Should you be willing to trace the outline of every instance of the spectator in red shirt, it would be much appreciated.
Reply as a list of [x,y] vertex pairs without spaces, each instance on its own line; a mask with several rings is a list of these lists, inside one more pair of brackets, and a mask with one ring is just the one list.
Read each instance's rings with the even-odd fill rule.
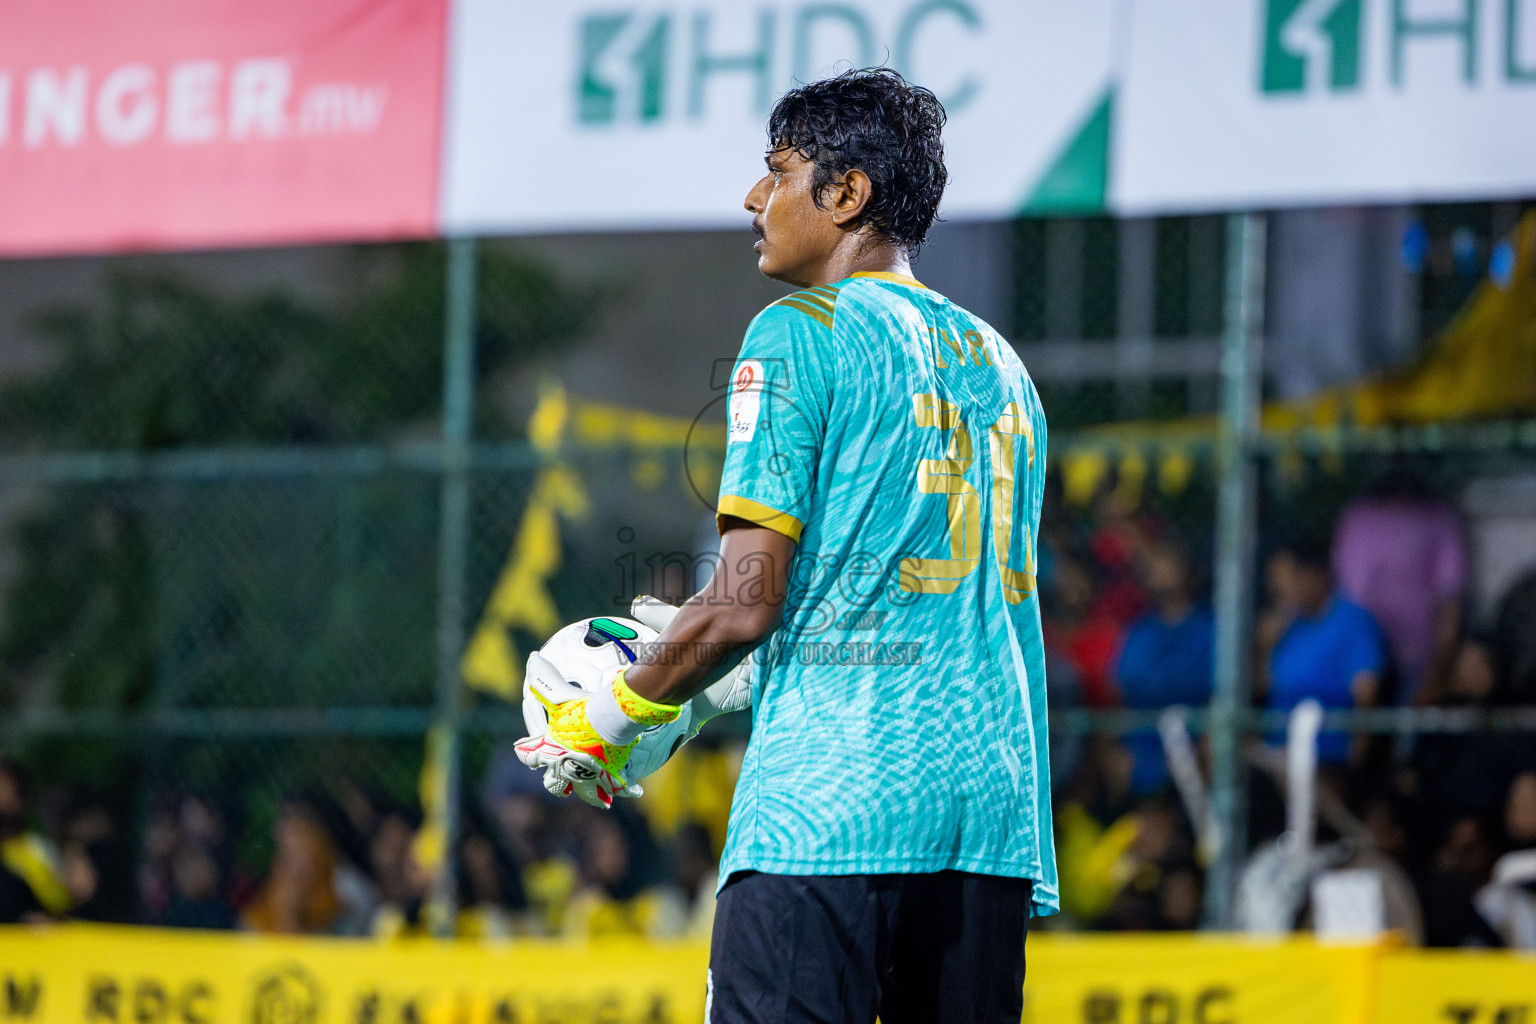
[[1113,665],[1122,642],[1125,624],[1107,612],[1099,599],[1093,567],[1085,559],[1072,555],[1063,555],[1056,559],[1049,613],[1043,624],[1046,647],[1070,662],[1078,676],[1081,704],[1099,708],[1113,706],[1116,696],[1112,678]]

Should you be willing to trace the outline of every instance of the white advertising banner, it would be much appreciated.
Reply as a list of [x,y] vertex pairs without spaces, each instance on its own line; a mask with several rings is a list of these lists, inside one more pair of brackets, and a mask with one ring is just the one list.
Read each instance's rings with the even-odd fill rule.
[[1110,207],[1125,213],[1529,196],[1536,188],[1536,0],[1142,0],[1128,5],[1129,39],[1115,106]]
[[950,115],[945,142],[951,179],[941,215],[954,218],[1011,216],[1021,211],[1095,210],[1103,207],[1112,59],[1112,0],[770,0],[749,4],[734,0],[662,3],[603,0],[456,0],[451,12],[448,102],[441,187],[441,228],[450,234],[734,226],[745,224],[742,200],[762,173],[766,118],[774,100],[790,86],[854,66],[888,64],[939,95]]

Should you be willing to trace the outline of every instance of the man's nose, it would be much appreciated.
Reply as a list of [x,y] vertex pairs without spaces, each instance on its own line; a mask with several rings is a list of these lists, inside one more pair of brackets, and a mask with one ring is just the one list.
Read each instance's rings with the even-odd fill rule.
[[744,201],[744,208],[751,212],[756,213],[761,211],[763,204],[756,198],[763,187],[766,178],[759,180],[749,191]]

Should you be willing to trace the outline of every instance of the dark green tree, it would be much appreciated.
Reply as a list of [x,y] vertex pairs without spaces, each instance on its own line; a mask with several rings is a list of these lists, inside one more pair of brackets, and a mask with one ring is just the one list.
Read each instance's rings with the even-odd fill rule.
[[[197,480],[152,479],[49,487],[11,537],[17,560],[0,633],[0,655],[12,697],[27,691],[65,708],[129,711],[147,706],[323,706],[426,702],[431,685],[436,517],[436,477],[408,472],[350,477],[242,477],[232,462]],[[425,243],[363,248],[348,256],[346,293],[322,303],[285,294],[231,295],[132,261],[109,273],[100,302],[51,310],[36,323],[55,356],[47,373],[0,386],[0,439],[12,450],[155,450],[283,444],[352,444],[434,436],[441,391],[445,256],[442,245]],[[499,250],[483,249],[479,269],[476,378],[484,392],[509,370],[580,339],[604,296],[600,289],[569,283],[542,265]]]

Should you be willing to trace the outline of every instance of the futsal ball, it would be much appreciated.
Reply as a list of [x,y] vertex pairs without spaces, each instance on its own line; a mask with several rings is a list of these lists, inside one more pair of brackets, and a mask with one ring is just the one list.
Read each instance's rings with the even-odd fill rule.
[[[562,692],[545,681],[539,686],[545,697],[556,703],[595,693],[615,672],[637,662],[645,645],[657,640],[660,633],[639,621],[620,617],[598,617],[580,620],[557,631],[537,652],[560,672],[566,686]],[[660,766],[688,735],[692,720],[691,707],[685,704],[678,720],[648,729],[631,755],[624,773],[629,782],[644,777]],[[531,693],[532,680],[525,679],[523,694],[523,715],[529,736],[541,735],[548,729],[548,716],[544,705]]]
[[656,640],[660,633],[633,619],[614,617],[596,617],[582,620],[567,626],[555,633],[539,650],[542,655],[561,670],[567,680],[574,683],[587,693],[593,692],[616,671],[635,663],[646,645]]

